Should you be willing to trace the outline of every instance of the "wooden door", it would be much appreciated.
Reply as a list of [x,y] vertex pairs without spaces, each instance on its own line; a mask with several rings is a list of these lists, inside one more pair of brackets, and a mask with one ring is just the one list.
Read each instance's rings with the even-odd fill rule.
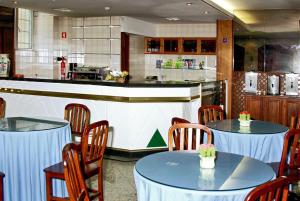
[[263,120],[262,113],[262,98],[259,96],[245,96],[245,110],[249,112],[251,114],[251,118],[257,120]]

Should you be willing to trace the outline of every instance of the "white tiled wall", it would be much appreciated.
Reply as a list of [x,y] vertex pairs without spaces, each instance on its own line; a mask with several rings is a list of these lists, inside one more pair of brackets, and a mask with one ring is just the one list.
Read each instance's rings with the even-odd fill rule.
[[130,38],[130,54],[129,61],[130,71],[130,75],[131,75],[133,80],[143,80],[145,77],[145,64],[144,45],[144,37],[142,36],[131,35]]
[[26,77],[50,78],[53,77],[53,40],[54,42],[53,35],[53,16],[48,14],[42,13],[38,13],[33,19],[33,28],[34,26],[33,35],[33,45],[32,49],[22,49],[16,50],[16,73],[22,74]]
[[[160,80],[195,80],[212,79],[216,79],[216,56],[214,55],[169,55],[165,54],[161,55],[157,54],[146,54],[145,57],[145,76],[158,76],[159,81]],[[169,59],[171,59],[174,61],[179,57],[177,56],[181,56],[183,60],[184,59],[195,59],[197,66],[200,62],[204,62],[204,70],[179,69],[170,69],[156,68],[156,60],[161,60],[165,61]]]
[[[62,56],[66,57],[68,63],[80,63],[85,65],[102,66],[110,66],[111,68],[119,70],[120,68],[120,17],[92,17],[82,18],[60,17],[39,12],[38,16],[34,17],[33,45],[33,49],[22,49],[16,51],[16,72],[22,74],[26,77],[51,78],[60,78],[60,63],[54,58]],[[67,32],[67,38],[62,38],[62,32]]]
[[216,37],[216,25],[215,23],[211,23],[207,24],[203,23],[204,24],[161,24],[157,25],[157,37]]

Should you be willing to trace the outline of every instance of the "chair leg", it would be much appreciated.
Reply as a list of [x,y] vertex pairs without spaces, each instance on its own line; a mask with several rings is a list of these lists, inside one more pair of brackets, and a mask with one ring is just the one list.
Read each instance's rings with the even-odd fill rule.
[[52,178],[46,171],[46,197],[47,201],[51,201],[52,199],[52,194],[53,190],[52,185]]
[[104,200],[103,196],[104,198],[103,193],[104,195],[103,186],[103,175],[102,168],[100,168],[98,175],[98,187],[99,197],[98,195],[99,201],[103,201]]

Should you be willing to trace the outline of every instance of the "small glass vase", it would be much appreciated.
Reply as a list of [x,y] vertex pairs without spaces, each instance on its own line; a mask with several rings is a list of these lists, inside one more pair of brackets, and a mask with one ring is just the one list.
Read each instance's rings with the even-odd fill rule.
[[206,169],[211,169],[215,167],[215,157],[203,157],[199,156],[200,158],[200,167]]

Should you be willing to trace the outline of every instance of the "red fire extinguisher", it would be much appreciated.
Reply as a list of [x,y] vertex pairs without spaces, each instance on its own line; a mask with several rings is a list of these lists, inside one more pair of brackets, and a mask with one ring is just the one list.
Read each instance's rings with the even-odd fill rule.
[[58,57],[58,59],[56,60],[61,61],[61,78],[63,81],[66,77],[65,69],[66,67],[66,62],[65,64],[66,58],[64,57]]

